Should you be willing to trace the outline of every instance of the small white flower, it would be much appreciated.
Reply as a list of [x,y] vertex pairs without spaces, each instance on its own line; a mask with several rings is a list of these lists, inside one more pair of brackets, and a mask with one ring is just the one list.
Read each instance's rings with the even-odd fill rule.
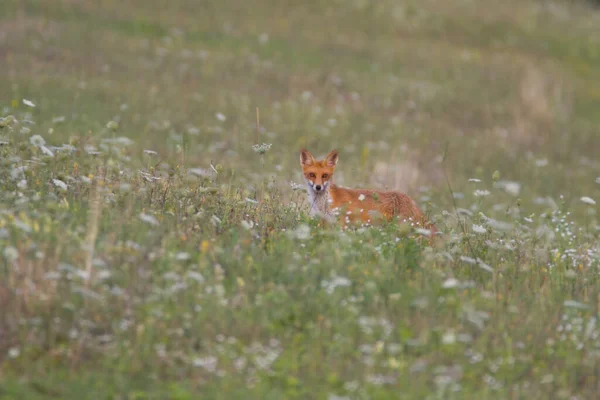
[[59,189],[67,190],[68,186],[64,181],[57,179],[53,179],[52,181],[55,186],[61,188]]
[[328,294],[332,294],[337,287],[348,287],[350,286],[352,282],[348,279],[349,278],[336,276],[337,277],[333,277],[330,281],[325,280],[321,282],[321,286],[325,289]]
[[473,224],[472,228],[475,233],[483,234],[487,232],[486,228],[480,225],[474,224]]
[[215,372],[218,361],[217,358],[212,356],[207,356],[209,357],[200,358],[196,358],[192,361],[192,365],[195,367],[203,368],[208,371],[211,372]]
[[42,136],[38,135],[32,135],[29,140],[32,145],[40,147],[41,146],[45,145],[45,140]]
[[159,154],[155,151],[146,149],[144,151],[145,154],[149,155],[153,156],[151,155],[155,155]]
[[23,104],[27,106],[32,107],[32,108],[36,106],[32,101],[26,99],[22,99]]
[[202,274],[198,272],[194,271],[188,271],[187,276],[189,278],[194,280],[199,283],[203,283],[205,280]]
[[299,184],[295,182],[290,181],[289,183],[292,188],[294,191],[299,190],[303,190],[305,189],[304,185]]
[[359,202],[360,201],[364,201],[366,197],[364,194],[360,194],[358,197]]
[[474,193],[475,196],[478,197],[484,197],[490,195],[490,191],[486,190],[475,190]]
[[116,131],[118,127],[118,122],[114,121],[109,121],[106,126],[109,129]]
[[482,182],[481,179],[473,178],[469,179],[468,178],[468,182],[473,183],[478,183]]
[[442,343],[448,345],[454,344],[455,343],[457,338],[455,333],[451,331],[448,331],[444,333],[442,337]]
[[442,287],[447,289],[459,287],[460,285],[460,281],[455,278],[448,278],[442,285]]
[[145,222],[151,225],[155,225],[153,226],[159,225],[159,223],[157,219],[152,215],[144,213],[141,213],[139,216],[140,219]]
[[599,184],[600,184],[600,177],[596,178],[595,182]]
[[222,122],[226,121],[226,119],[227,119],[225,115],[221,113],[217,113],[216,116],[217,119]]
[[515,196],[519,195],[521,188],[521,184],[517,182],[513,182],[507,181],[508,182],[504,182],[504,190],[508,193],[514,196]]
[[271,148],[272,144],[268,143],[263,143],[261,144],[256,144],[252,146],[253,150],[257,153],[262,155],[263,154],[267,152]]
[[9,261],[14,261],[19,257],[19,253],[17,249],[15,247],[9,246],[4,249],[3,254],[4,258]]
[[179,252],[175,254],[175,259],[179,261],[185,261],[190,259],[191,257],[189,253],[185,252]]
[[584,196],[580,198],[581,201],[587,204],[591,205],[595,205],[596,203],[596,201],[589,197],[585,196]]
[[20,349],[17,347],[11,347],[8,352],[8,356],[11,358],[17,358],[20,354]]
[[300,240],[305,240],[310,238],[310,227],[306,224],[301,224],[295,229],[294,234],[295,237]]
[[565,300],[563,304],[565,307],[583,309],[588,309],[589,307],[588,305],[572,300]]

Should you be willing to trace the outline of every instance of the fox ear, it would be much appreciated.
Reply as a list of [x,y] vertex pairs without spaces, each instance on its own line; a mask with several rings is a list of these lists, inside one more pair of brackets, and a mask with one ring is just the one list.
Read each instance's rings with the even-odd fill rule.
[[309,166],[313,165],[314,161],[314,159],[311,153],[307,150],[303,148],[300,152],[300,159],[301,165],[305,166]]
[[337,163],[338,159],[338,153],[336,150],[332,150],[327,156],[326,158],[326,162],[329,167],[335,167]]

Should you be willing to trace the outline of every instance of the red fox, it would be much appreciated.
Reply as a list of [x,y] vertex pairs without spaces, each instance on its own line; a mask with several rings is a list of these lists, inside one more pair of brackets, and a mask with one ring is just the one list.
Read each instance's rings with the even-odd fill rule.
[[406,195],[398,192],[380,191],[364,189],[349,189],[333,184],[332,179],[338,159],[338,154],[336,150],[331,151],[324,160],[315,160],[311,153],[305,149],[301,149],[300,160],[307,186],[307,190],[311,203],[311,214],[325,216],[328,220],[339,216],[345,228],[349,223],[361,223],[365,225],[371,225],[382,219],[389,221],[397,217],[401,220],[429,230],[432,236],[438,232],[437,228],[431,223],[427,221],[424,215],[413,199]]

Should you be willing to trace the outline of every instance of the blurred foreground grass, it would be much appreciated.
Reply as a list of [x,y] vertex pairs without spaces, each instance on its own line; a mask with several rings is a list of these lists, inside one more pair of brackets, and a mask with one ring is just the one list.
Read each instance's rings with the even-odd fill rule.
[[[284,3],[272,1],[65,1],[5,0],[0,6],[0,239],[0,396],[4,398],[67,398],[176,399],[199,398],[445,398],[593,398],[600,388],[598,206],[599,198],[600,14],[584,2],[488,1],[316,1]],[[402,227],[347,231],[319,227],[305,215],[304,193],[292,184],[300,181],[298,151],[301,145],[320,155],[335,147],[341,154],[336,180],[341,184],[405,190],[419,201],[445,233],[445,243],[430,249]],[[273,144],[263,155],[252,150],[257,143]],[[255,130],[257,106],[260,110],[260,131]]]

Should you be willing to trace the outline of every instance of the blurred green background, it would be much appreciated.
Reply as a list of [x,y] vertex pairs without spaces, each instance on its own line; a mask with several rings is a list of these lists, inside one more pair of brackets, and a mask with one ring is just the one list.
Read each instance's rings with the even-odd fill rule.
[[[326,1],[111,1],[67,1],[5,0],[0,7],[2,18],[0,58],[2,65],[0,100],[4,105],[27,97],[38,105],[33,111],[42,133],[53,127],[52,141],[60,141],[71,135],[99,135],[107,121],[115,119],[139,148],[151,148],[167,159],[185,141],[186,163],[206,166],[208,159],[238,170],[240,178],[252,179],[268,171],[278,182],[299,179],[297,153],[301,145],[320,155],[337,146],[342,155],[337,180],[346,185],[386,186],[415,193],[420,186],[441,187],[439,203],[450,204],[443,177],[444,169],[459,191],[467,178],[486,176],[499,169],[504,178],[521,183],[529,198],[564,195],[569,200],[600,193],[594,179],[600,173],[597,156],[600,143],[600,48],[599,13],[590,3],[575,1]],[[255,142],[274,143],[266,171],[251,154]],[[256,107],[260,108],[262,130],[259,138],[255,129]]]

